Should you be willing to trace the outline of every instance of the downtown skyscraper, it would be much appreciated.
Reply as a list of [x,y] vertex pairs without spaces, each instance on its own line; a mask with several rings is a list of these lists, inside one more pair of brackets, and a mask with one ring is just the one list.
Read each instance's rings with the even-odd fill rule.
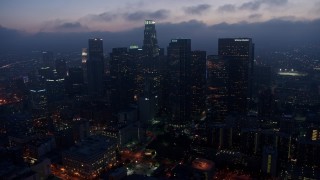
[[190,72],[192,55],[191,46],[191,39],[172,39],[167,49],[168,55],[169,77],[169,90],[170,94],[168,94],[168,98],[169,108],[171,112],[172,118],[171,116],[172,123],[179,128],[182,128],[187,125],[188,122],[190,122],[191,106],[190,95],[191,97],[190,76]]
[[144,41],[143,39],[143,50],[148,57],[155,57],[159,55],[159,50],[157,38],[155,25],[155,21],[151,20],[145,20]]
[[250,96],[250,82],[254,57],[254,45],[251,38],[224,38],[218,40],[218,54],[223,60],[226,64],[225,65],[227,73],[227,88],[228,98],[227,102],[228,112],[236,113],[240,115],[245,115],[247,111],[248,105],[247,100]]
[[104,69],[104,65],[103,44],[103,40],[98,38],[88,39],[89,46],[88,49],[87,72],[88,84],[88,92],[90,95],[97,96],[102,95],[103,91],[103,87]]
[[[207,103],[208,109],[207,116],[209,124],[213,125],[213,132],[217,134],[212,136],[214,145],[218,148],[228,148],[239,149],[241,145],[241,134],[242,130],[248,123],[247,119],[248,105],[250,94],[250,79],[252,75],[252,65],[254,56],[252,39],[248,38],[223,38],[218,40],[218,55],[212,55],[207,57]],[[217,139],[213,138],[220,137]]]
[[202,116],[204,115],[205,107],[205,95],[206,75],[206,51],[195,50],[197,51],[191,51],[191,56],[192,56],[190,64],[190,81],[189,79],[190,85],[190,90],[191,94],[190,98],[191,104],[191,117],[194,119],[198,119]]

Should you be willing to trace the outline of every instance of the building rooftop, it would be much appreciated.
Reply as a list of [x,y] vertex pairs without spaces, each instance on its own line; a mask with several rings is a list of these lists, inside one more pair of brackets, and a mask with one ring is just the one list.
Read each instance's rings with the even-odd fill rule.
[[100,154],[105,153],[107,150],[115,145],[115,142],[108,138],[104,136],[91,136],[78,143],[76,145],[72,147],[68,150],[64,152],[64,155],[70,157],[80,160],[88,161]]

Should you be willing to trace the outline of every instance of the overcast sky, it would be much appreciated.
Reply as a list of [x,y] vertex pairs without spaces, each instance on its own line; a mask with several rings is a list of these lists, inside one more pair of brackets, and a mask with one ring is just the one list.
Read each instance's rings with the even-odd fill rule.
[[88,38],[98,37],[104,39],[105,52],[110,52],[113,47],[127,47],[133,44],[142,45],[144,24],[144,19],[152,19],[156,21],[157,36],[160,47],[166,48],[172,38],[192,38],[192,50],[205,50],[209,53],[216,53],[218,38],[231,37],[251,37],[255,43],[257,52],[262,52],[266,49],[275,49],[308,45],[320,44],[320,0],[143,0],[22,0],[0,0],[0,52],[40,50],[65,51],[80,51],[82,47],[87,47]]
[[143,19],[154,19],[158,23],[176,23],[187,22],[191,20],[196,20],[204,23],[208,26],[225,22],[230,24],[235,23],[247,22],[250,23],[267,21],[273,19],[281,19],[293,21],[308,21],[316,19],[320,17],[320,0],[143,0],[45,0],[1,0],[0,5],[0,25],[7,28],[20,30],[33,33],[42,32],[79,32],[102,31],[109,31],[113,32],[129,30],[130,29],[143,26]]

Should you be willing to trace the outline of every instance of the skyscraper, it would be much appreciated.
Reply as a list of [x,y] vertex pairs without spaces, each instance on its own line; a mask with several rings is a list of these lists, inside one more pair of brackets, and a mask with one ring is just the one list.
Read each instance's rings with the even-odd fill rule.
[[219,39],[218,44],[218,53],[221,57],[226,63],[226,68],[228,76],[227,80],[228,98],[228,112],[233,112],[237,113],[241,115],[245,115],[247,111],[247,100],[250,96],[249,83],[251,77],[248,75],[251,75],[254,55],[254,44],[252,43],[252,39],[248,38],[222,38],[224,39]]
[[226,63],[220,56],[216,55],[209,55],[207,58],[207,89],[206,93],[207,97],[207,104],[208,110],[207,115],[210,119],[210,121],[215,123],[218,122],[224,122],[227,115],[227,99],[228,95],[227,90],[227,80],[228,74],[226,71]]
[[88,90],[89,95],[102,95],[103,91],[103,87],[104,69],[104,65],[103,44],[103,40],[98,38],[92,38],[94,39],[89,39],[88,55],[87,66]]
[[190,84],[190,80],[191,54],[191,39],[172,39],[167,49],[168,54],[169,74],[169,87],[170,91],[169,98],[169,107],[171,111],[173,123],[181,127],[187,124],[190,120],[190,108],[191,104],[190,97],[191,91]]
[[192,51],[192,55],[190,67],[190,75],[191,101],[191,116],[195,118],[199,118],[202,112],[204,112],[205,108],[205,93],[206,73],[206,51]]
[[111,86],[110,84],[111,90],[111,103],[112,107],[118,110],[122,109],[126,107],[131,103],[133,103],[134,97],[135,83],[134,62],[132,58],[128,52],[128,49],[125,47],[121,48],[114,48],[112,49],[112,53],[110,53],[110,70],[111,82],[110,80]]
[[250,96],[249,82],[251,77],[254,54],[252,39],[248,38],[225,38],[223,39],[219,39],[218,44],[218,53],[220,57],[221,57],[225,64],[227,75],[226,85],[227,89],[227,97],[226,101],[228,118],[226,123],[232,126],[232,136],[233,142],[232,144],[233,148],[240,148],[240,141],[241,129],[249,124],[245,120],[248,110],[248,100]]
[[55,67],[57,74],[58,77],[61,78],[65,78],[67,74],[67,64],[65,59],[61,58],[60,59],[56,59],[55,63]]
[[87,82],[87,65],[88,53],[88,49],[86,48],[82,48],[82,55],[81,53],[82,59],[82,66],[81,64],[84,74],[83,73],[84,78],[84,82],[88,83]]
[[143,47],[142,47],[144,52],[145,52],[147,56],[151,57],[155,57],[159,55],[159,50],[157,38],[156,33],[155,25],[155,21],[151,20],[145,20],[145,27],[144,34]]
[[42,53],[42,67],[49,67],[53,69],[54,67],[54,63],[55,65],[54,59],[53,52],[45,51],[43,52]]

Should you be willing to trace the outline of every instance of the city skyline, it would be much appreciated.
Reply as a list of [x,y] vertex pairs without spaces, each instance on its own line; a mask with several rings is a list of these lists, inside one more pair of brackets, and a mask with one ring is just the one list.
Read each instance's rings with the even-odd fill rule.
[[306,22],[315,20],[320,18],[320,2],[316,0],[309,0],[308,2],[300,0],[245,0],[239,1],[233,0],[212,2],[208,0],[196,1],[188,0],[183,2],[183,4],[179,1],[140,1],[136,0],[132,1],[110,1],[106,2],[98,0],[94,1],[61,1],[45,2],[37,0],[29,1],[1,1],[0,16],[1,27],[18,30],[24,32],[30,33],[49,32],[81,32],[104,31],[113,32],[126,31],[142,26],[141,21],[145,19],[154,19],[157,23],[162,24],[170,23],[177,24],[184,22],[188,22],[192,20],[201,22],[208,26],[216,25],[221,23],[236,24],[264,22],[276,19],[295,21],[302,21]]
[[[284,179],[320,179],[320,159],[316,158],[320,147],[320,79],[319,44],[316,37],[320,22],[316,20],[311,23],[282,21],[267,21],[273,28],[265,28],[265,23],[255,23],[256,26],[237,24],[230,34],[230,25],[209,26],[199,21],[191,21],[174,25],[176,32],[171,28],[148,18],[144,28],[136,28],[128,33],[114,32],[100,32],[89,33],[59,32],[39,33],[28,38],[16,32],[0,27],[0,35],[4,36],[0,45],[0,151],[2,155],[0,159],[0,179],[49,179],[57,177],[63,179],[125,179],[129,178],[146,179],[267,179],[275,178]],[[208,52],[204,49],[216,50],[215,56]],[[268,49],[256,54],[257,48]],[[207,27],[205,32],[197,27]],[[294,47],[283,50],[287,46]],[[204,48],[198,42],[203,42]],[[10,46],[16,50],[10,51]],[[262,0],[256,2],[267,2]]]

